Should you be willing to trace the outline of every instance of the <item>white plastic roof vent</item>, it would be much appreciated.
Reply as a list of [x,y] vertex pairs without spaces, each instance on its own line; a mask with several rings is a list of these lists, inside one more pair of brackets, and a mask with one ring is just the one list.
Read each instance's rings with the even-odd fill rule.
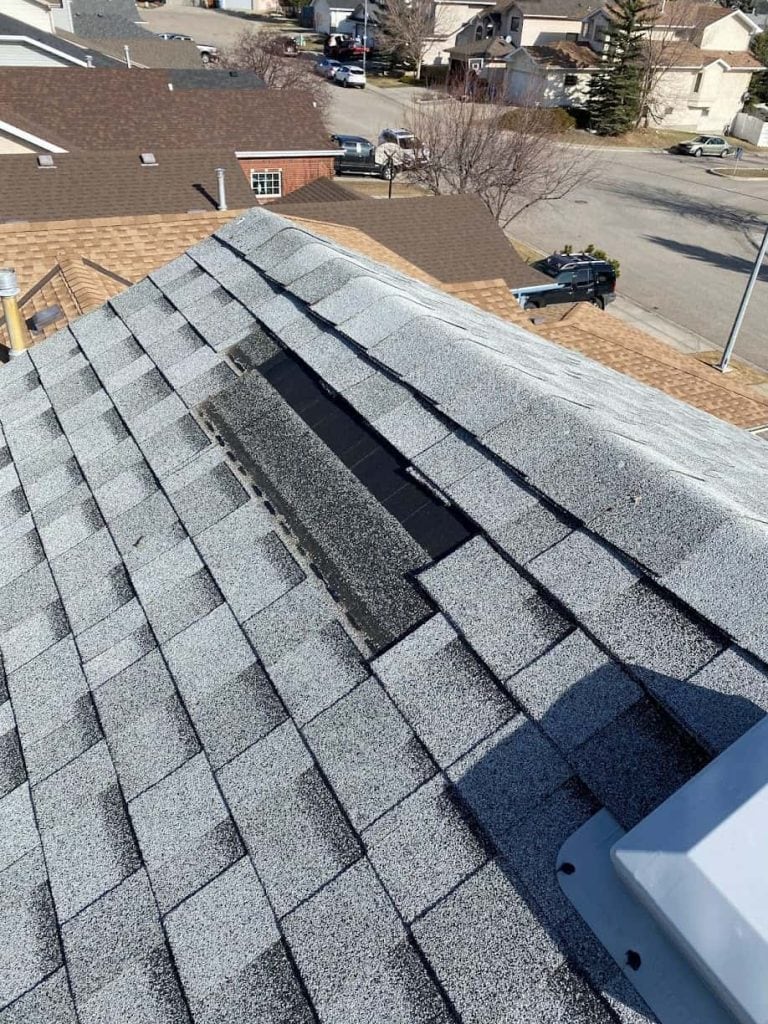
[[768,1023],[768,718],[764,718],[613,846],[611,854],[617,872],[739,1021],[749,1024]]
[[37,163],[39,168],[44,169],[55,169],[55,164],[53,156],[50,154],[42,154],[37,156]]
[[157,161],[154,153],[149,152],[145,152],[140,154],[140,158],[142,165],[147,166],[157,166]]

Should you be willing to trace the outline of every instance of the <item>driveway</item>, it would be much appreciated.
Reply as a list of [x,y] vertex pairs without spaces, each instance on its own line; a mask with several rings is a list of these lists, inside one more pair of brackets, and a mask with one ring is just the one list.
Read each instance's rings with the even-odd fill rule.
[[[577,249],[593,243],[621,261],[620,293],[634,312],[646,310],[649,320],[661,318],[671,322],[670,336],[675,334],[675,325],[702,338],[701,347],[720,348],[726,340],[768,218],[768,181],[730,181],[706,173],[708,165],[719,169],[730,164],[718,159],[693,159],[666,154],[612,151],[602,153],[596,178],[564,200],[537,206],[512,223],[508,233],[548,252],[570,242]],[[768,370],[768,269],[759,278],[735,353]],[[750,155],[741,165],[765,165],[765,158]]]
[[183,7],[167,7],[141,10],[141,18],[148,30],[158,33],[165,32],[175,32],[191,36],[197,42],[208,43],[221,48],[226,48],[232,45],[244,28],[251,27],[260,27],[260,23],[239,15],[201,8]]

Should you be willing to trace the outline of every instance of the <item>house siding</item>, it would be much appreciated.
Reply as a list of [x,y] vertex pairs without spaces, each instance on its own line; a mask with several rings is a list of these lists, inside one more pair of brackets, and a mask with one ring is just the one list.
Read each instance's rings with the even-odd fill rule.
[[582,28],[582,22],[578,19],[549,18],[537,18],[525,17],[522,22],[521,41],[518,45],[526,46],[537,45],[544,45],[551,42],[565,39],[567,35],[579,36]]
[[704,69],[700,91],[694,95],[693,88],[698,71],[668,71],[660,82],[656,92],[658,98],[657,105],[662,110],[660,122],[662,126],[720,133],[725,132],[742,106],[741,96],[748,90],[752,73],[748,71],[727,71],[718,64]]
[[50,32],[52,28],[51,17],[45,8],[28,0],[2,0],[2,13],[40,30]]
[[9,42],[0,40],[0,67],[62,67],[71,66],[71,62],[63,58],[58,58],[46,51],[21,42]]
[[748,27],[738,20],[735,14],[720,20],[704,28],[702,35],[701,47],[705,49],[733,50],[742,52],[748,50],[751,33]]
[[[273,158],[243,158],[238,161],[248,181],[251,179],[251,171],[282,171],[282,196],[286,195],[307,184],[320,178],[326,178],[334,176],[334,158],[330,157],[295,158],[291,157],[277,157]],[[272,201],[265,196],[263,202]]]

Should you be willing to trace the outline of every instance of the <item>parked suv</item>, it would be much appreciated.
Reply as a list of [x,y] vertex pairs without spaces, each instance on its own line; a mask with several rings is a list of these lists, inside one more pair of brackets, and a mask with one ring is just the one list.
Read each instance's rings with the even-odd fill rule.
[[371,174],[388,180],[397,174],[397,164],[392,160],[376,161],[377,148],[368,140],[362,137],[349,135],[332,135],[331,139],[341,147],[342,152],[335,159],[335,174],[340,175],[345,173],[354,174]]
[[685,155],[691,155],[695,157],[708,156],[726,157],[735,151],[721,136],[707,136],[701,135],[689,140],[679,143],[674,147],[675,151]]
[[362,68],[355,65],[345,65],[339,67],[336,71],[334,77],[334,81],[338,84],[344,87],[357,87],[364,90],[366,86],[366,73]]
[[384,128],[379,135],[379,144],[393,144],[399,147],[402,152],[404,166],[411,166],[417,163],[428,162],[429,153],[420,140],[406,129]]
[[556,303],[589,301],[602,308],[615,299],[616,271],[610,263],[586,253],[566,254],[556,253],[532,264],[534,268],[554,279],[555,283],[551,286],[545,285],[515,290],[525,308],[537,308]]

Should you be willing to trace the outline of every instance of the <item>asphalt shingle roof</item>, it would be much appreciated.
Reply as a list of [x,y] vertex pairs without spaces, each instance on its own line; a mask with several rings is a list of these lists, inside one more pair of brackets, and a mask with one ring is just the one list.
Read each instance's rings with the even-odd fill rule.
[[125,69],[67,68],[66,90],[58,68],[1,68],[0,73],[0,118],[69,151],[118,150],[137,146],[140,150],[227,147],[233,150],[299,150],[332,148],[319,114],[309,95],[281,90],[201,88],[168,89],[174,72],[161,69],[136,69],[134,74],[125,74]]
[[[641,1024],[654,1018],[563,896],[555,872],[561,843],[603,805],[630,827],[766,711],[766,447],[748,434],[306,231],[262,208],[232,222],[167,266],[0,369],[0,1021],[120,1020],[500,1024]],[[448,506],[469,532],[444,555],[428,557],[408,533],[428,503],[427,535]],[[336,433],[328,404],[305,386],[307,368],[370,435]],[[398,489],[376,499],[385,465],[423,488],[424,507],[398,506]]]

